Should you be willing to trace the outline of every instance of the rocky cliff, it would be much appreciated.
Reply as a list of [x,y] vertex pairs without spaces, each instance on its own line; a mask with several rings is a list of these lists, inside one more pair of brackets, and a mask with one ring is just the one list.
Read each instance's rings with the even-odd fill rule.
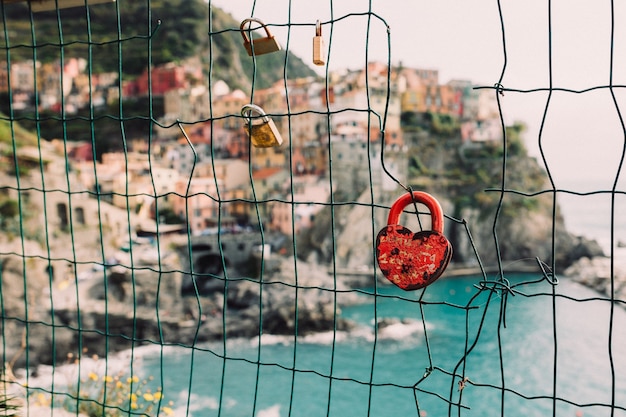
[[[546,174],[535,158],[528,156],[521,139],[522,126],[509,127],[506,153],[500,142],[473,144],[464,144],[457,135],[444,136],[422,131],[410,143],[408,152],[400,155],[409,165],[407,185],[413,190],[425,191],[436,197],[442,206],[445,217],[445,234],[454,246],[452,263],[458,266],[477,266],[496,267],[500,260],[505,264],[539,260],[550,266],[553,262],[558,269],[563,270],[579,258],[603,255],[602,249],[596,242],[573,234],[566,230],[563,218]],[[375,267],[373,243],[377,232],[386,225],[388,208],[405,190],[398,186],[396,191],[386,191],[373,184],[371,188],[364,189],[356,200],[350,201],[355,189],[343,189],[340,182],[334,197],[336,205],[327,207],[317,215],[315,225],[300,235],[298,256],[326,263],[334,258],[340,267],[351,269]],[[416,232],[420,227],[413,215],[404,215],[401,222]],[[422,226],[428,229],[429,217],[426,208],[419,206],[425,215],[421,216]],[[377,201],[372,202],[372,194]]]

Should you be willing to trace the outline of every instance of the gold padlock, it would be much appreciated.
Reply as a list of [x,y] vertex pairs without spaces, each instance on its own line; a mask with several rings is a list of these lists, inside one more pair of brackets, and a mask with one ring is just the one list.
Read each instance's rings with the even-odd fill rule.
[[[256,55],[260,55],[278,51],[281,50],[280,45],[264,23],[260,19],[252,18],[244,19],[240,26],[240,31],[244,41],[244,46],[249,56]],[[251,32],[252,28],[245,29],[245,26],[253,22],[259,23],[264,30],[265,30],[266,36],[258,39],[251,39],[247,32]]]
[[322,37],[321,23],[317,19],[316,26],[316,33],[313,39],[313,64],[320,66],[325,65],[325,52],[324,41]]
[[[270,147],[276,147],[281,145],[283,140],[276,126],[271,118],[265,113],[261,107],[253,104],[245,104],[241,110],[241,114],[246,121],[244,128],[254,146],[263,148]],[[254,123],[252,119],[252,112],[256,112],[261,119],[261,123]]]

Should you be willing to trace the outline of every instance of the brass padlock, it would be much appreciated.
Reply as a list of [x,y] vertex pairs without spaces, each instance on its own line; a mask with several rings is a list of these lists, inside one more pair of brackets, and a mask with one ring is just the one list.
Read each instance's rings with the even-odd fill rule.
[[313,39],[313,63],[316,65],[321,66],[325,65],[325,52],[324,41],[322,37],[321,23],[317,19],[316,26],[316,33]]
[[[260,55],[278,51],[282,49],[275,38],[270,32],[266,25],[261,20],[254,18],[249,18],[244,20],[243,20],[240,26],[240,31],[244,41],[244,46],[249,56],[256,55]],[[252,28],[245,29],[245,26],[253,22],[259,23],[264,30],[265,30],[266,36],[261,38],[251,40],[251,37],[245,32],[251,32]]]
[[[281,136],[276,126],[271,118],[265,113],[261,107],[253,104],[245,104],[241,110],[241,114],[247,122],[244,127],[254,146],[263,148],[280,146],[283,141]],[[261,119],[261,123],[254,123],[251,116],[252,112],[256,112]]]

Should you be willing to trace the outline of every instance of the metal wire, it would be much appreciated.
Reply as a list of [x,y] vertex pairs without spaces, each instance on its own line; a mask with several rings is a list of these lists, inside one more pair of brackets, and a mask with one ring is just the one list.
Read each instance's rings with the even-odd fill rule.
[[[383,173],[398,186],[398,192],[412,192],[413,187],[396,178],[388,168],[385,144],[391,89],[391,27],[370,3],[368,10],[336,16],[333,0],[329,1],[331,17],[321,24],[327,26],[327,63],[334,61],[333,36],[338,25],[350,25],[353,18],[367,17],[364,71],[367,108],[332,108],[328,65],[325,71],[324,94],[326,106],[323,110],[300,110],[290,97],[289,54],[285,54],[282,88],[286,101],[285,113],[267,115],[286,117],[289,180],[285,199],[261,196],[255,184],[251,143],[247,149],[249,197],[229,198],[214,169],[212,174],[216,195],[192,191],[191,182],[200,158],[185,128],[205,122],[220,122],[233,116],[215,114],[213,90],[209,87],[208,119],[167,123],[157,120],[152,91],[153,42],[159,35],[160,20],[153,23],[152,2],[147,0],[147,35],[123,36],[120,0],[117,1],[114,40],[93,41],[89,7],[85,7],[87,27],[87,41],[65,40],[62,13],[56,11],[58,40],[38,44],[33,11],[29,11],[31,45],[13,45],[5,10],[10,3],[1,2],[4,44],[0,46],[8,78],[7,98],[13,102],[11,67],[16,64],[12,53],[23,48],[32,51],[33,68],[42,49],[56,48],[63,67],[67,49],[76,44],[86,45],[88,53],[89,117],[67,115],[63,94],[59,116],[43,115],[37,108],[32,116],[21,115],[9,105],[10,112],[0,117],[8,125],[15,184],[0,184],[0,191],[17,195],[19,217],[17,238],[18,244],[0,254],[3,259],[19,260],[23,271],[23,314],[13,316],[6,312],[7,301],[1,291],[6,285],[6,272],[0,267],[0,316],[2,351],[6,364],[0,390],[22,389],[30,399],[38,394],[49,395],[51,404],[70,403],[77,416],[82,403],[95,403],[101,415],[162,415],[168,404],[161,398],[150,413],[109,402],[116,394],[110,386],[104,385],[102,399],[86,399],[80,394],[85,383],[83,361],[91,357],[84,345],[86,338],[98,338],[104,347],[104,380],[115,376],[108,354],[114,354],[113,340],[128,341],[127,368],[131,393],[141,385],[134,378],[141,375],[139,346],[157,346],[159,359],[159,386],[166,386],[171,370],[164,365],[170,347],[182,348],[190,357],[189,367],[184,367],[186,388],[179,408],[187,416],[194,412],[194,393],[202,389],[196,378],[207,372],[219,373],[220,383],[215,415],[229,415],[228,386],[234,364],[250,364],[255,372],[249,416],[257,416],[263,406],[263,392],[275,383],[263,373],[268,368],[285,371],[289,375],[288,416],[302,416],[300,377],[315,376],[324,382],[324,398],[319,398],[326,416],[333,415],[335,404],[346,399],[338,398],[337,385],[347,382],[367,389],[367,396],[352,401],[367,403],[365,415],[376,415],[375,395],[381,389],[393,389],[398,396],[411,395],[415,404],[414,416],[426,416],[428,401],[436,401],[448,415],[472,416],[469,389],[482,389],[497,396],[497,409],[490,415],[515,416],[509,405],[512,398],[532,405],[548,400],[553,417],[564,404],[581,409],[605,409],[613,416],[626,409],[626,404],[619,404],[615,341],[615,314],[626,302],[615,297],[615,233],[616,197],[626,193],[617,189],[626,153],[626,136],[612,189],[581,192],[557,188],[544,151],[544,125],[554,92],[584,94],[604,88],[610,92],[622,132],[626,129],[615,91],[626,86],[614,84],[615,5],[611,2],[611,57],[609,84],[577,90],[554,86],[552,70],[552,2],[548,0],[549,86],[525,90],[503,85],[507,68],[507,33],[500,0],[497,4],[502,38],[503,63],[499,79],[491,86],[479,86],[475,89],[491,89],[496,99],[502,134],[501,176],[499,186],[484,191],[498,194],[491,230],[496,250],[496,272],[486,271],[466,220],[447,216],[464,234],[476,259],[477,277],[466,304],[431,299],[427,288],[415,296],[391,294],[379,286],[379,272],[374,268],[371,288],[347,290],[341,286],[338,238],[343,208],[367,208],[372,220],[369,231],[375,253],[376,214],[389,208],[374,191],[375,171],[372,131],[380,130],[380,165]],[[126,212],[130,265],[116,265],[129,273],[132,305],[130,332],[119,333],[112,325],[113,309],[108,301],[112,291],[104,276],[104,324],[83,323],[80,313],[89,307],[82,303],[78,267],[90,264],[109,267],[105,248],[108,235],[96,162],[96,122],[103,119],[118,124],[124,158],[125,191],[110,194],[123,199],[127,208],[135,197],[154,197],[158,214],[160,201],[154,171],[148,172],[152,189],[146,193],[135,193],[131,187],[127,122],[139,119],[149,121],[148,158],[151,169],[156,145],[152,129],[178,126],[193,157],[190,177],[185,191],[177,197],[185,199],[185,211],[189,218],[193,199],[200,196],[217,205],[217,243],[223,275],[212,277],[221,283],[221,340],[218,347],[199,342],[204,311],[197,280],[208,275],[194,269],[191,225],[186,227],[187,270],[172,269],[163,260],[162,246],[157,244],[158,262],[148,267],[133,257],[131,208]],[[330,288],[308,285],[299,274],[299,242],[295,237],[291,243],[294,282],[276,282],[262,255],[258,280],[230,275],[222,240],[225,207],[235,203],[251,205],[262,247],[268,243],[265,209],[275,203],[290,205],[292,235],[297,236],[296,213],[297,204],[312,204],[328,209],[332,284]],[[328,201],[297,202],[293,168],[295,155],[292,118],[308,114],[323,117],[327,131],[332,132],[332,118],[345,112],[367,113],[367,161],[362,168],[368,172],[369,187],[363,200],[343,201],[331,191]],[[611,283],[608,297],[577,298],[558,292],[556,231],[557,194],[581,195],[611,194]],[[559,392],[558,378],[562,370],[559,353],[561,346],[558,304],[563,299],[583,304],[599,300],[609,304],[607,359],[610,369],[610,402],[580,402]],[[550,303],[551,381],[543,381],[550,390],[549,395],[535,395],[516,388],[506,356],[505,339],[513,311],[511,304],[513,298],[543,298]],[[551,266],[535,257],[536,269],[531,278],[513,282],[502,257],[498,229],[505,200],[513,196],[531,199],[548,193],[552,196]],[[538,140],[541,156],[551,187],[537,191],[510,188],[508,138],[503,112],[503,95],[547,93]],[[386,301],[403,302],[419,313],[423,338],[425,371],[410,382],[402,375],[391,381],[377,378],[377,359],[384,344],[379,333],[380,307]],[[68,127],[74,123],[89,122],[86,134],[93,148],[95,190],[75,189],[66,167],[64,189],[47,187],[43,153],[43,123],[52,121],[62,126],[63,162],[70,168]],[[346,375],[338,364],[341,341],[339,296],[348,292],[367,298],[373,307],[371,354],[366,373],[360,376]],[[303,293],[311,289],[332,293],[333,322],[328,364],[323,370],[302,367],[300,346],[304,343],[299,326]],[[43,260],[50,270],[62,260],[74,267],[68,279],[75,287],[77,325],[63,323],[55,313],[59,309],[52,294],[57,291],[51,271],[47,279],[51,312],[50,317],[33,317],[30,310],[29,262]],[[265,359],[263,343],[267,289],[277,284],[293,290],[293,331],[288,361],[279,363]],[[233,284],[255,282],[259,290],[256,311],[259,330],[253,357],[240,357],[229,341],[229,297]],[[197,311],[190,343],[167,339],[165,313],[158,307],[171,273],[187,274],[193,285],[193,303]],[[21,380],[13,375],[6,341],[17,336],[10,331],[24,330],[24,367],[29,368],[32,359],[29,347],[40,326],[49,330],[53,367],[50,386],[38,386],[27,371]],[[95,49],[108,45],[116,46],[119,83],[118,115],[98,116],[94,110],[93,70],[91,62]],[[125,75],[122,63],[128,46],[135,41],[146,42],[148,77],[148,115],[132,115],[124,105],[122,83]],[[372,20],[385,25],[388,51],[386,101],[382,115],[372,109],[369,67],[369,40],[374,35]],[[465,338],[451,365],[432,351],[435,330],[429,329],[429,319],[437,309],[462,313]],[[85,261],[76,254],[81,245],[73,208],[78,198],[96,199],[96,235],[100,249],[97,260]],[[24,186],[18,155],[17,129],[20,122],[31,122],[36,130],[41,186]],[[137,274],[144,271],[156,272],[156,324],[158,337],[145,337],[141,328]],[[58,383],[56,375],[63,362],[58,359],[58,331],[77,332],[77,368],[73,388]],[[43,202],[43,253],[31,254],[27,248],[28,237],[25,192],[40,194]],[[66,233],[70,243],[61,256],[56,255],[48,198],[60,193],[65,197],[69,215]],[[497,364],[498,379],[486,381],[467,373],[474,355],[487,340],[495,346],[490,365]],[[214,40],[217,36],[238,36],[239,29],[217,30],[213,27],[213,6],[208,1],[208,87],[215,85]],[[288,2],[287,22],[268,22],[270,26],[287,28],[286,51],[290,50],[293,31],[317,23],[292,21],[293,1]],[[335,156],[330,132],[326,145],[328,167],[327,184],[330,191],[336,188],[335,172],[341,169],[341,160]],[[259,61],[252,55],[250,103],[254,101],[258,88]],[[200,358],[205,354],[220,360],[219,369],[206,369]],[[210,162],[217,160],[214,132],[210,131]],[[438,378],[447,380],[445,389],[435,388],[430,383]],[[258,2],[254,0],[249,16],[255,16]],[[25,415],[33,415],[30,402],[26,402]],[[412,209],[420,220],[416,203]],[[37,74],[33,83],[38,94]]]

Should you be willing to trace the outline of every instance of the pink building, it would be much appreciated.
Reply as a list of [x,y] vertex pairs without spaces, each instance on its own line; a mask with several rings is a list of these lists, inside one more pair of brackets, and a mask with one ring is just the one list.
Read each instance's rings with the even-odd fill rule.
[[169,91],[179,89],[186,89],[190,87],[189,78],[201,79],[203,75],[196,70],[190,72],[186,67],[177,65],[173,63],[169,63],[153,68],[149,73],[147,69],[136,79],[123,84],[123,92],[125,96],[143,96],[148,94],[150,86],[153,95],[157,96],[161,96]]

